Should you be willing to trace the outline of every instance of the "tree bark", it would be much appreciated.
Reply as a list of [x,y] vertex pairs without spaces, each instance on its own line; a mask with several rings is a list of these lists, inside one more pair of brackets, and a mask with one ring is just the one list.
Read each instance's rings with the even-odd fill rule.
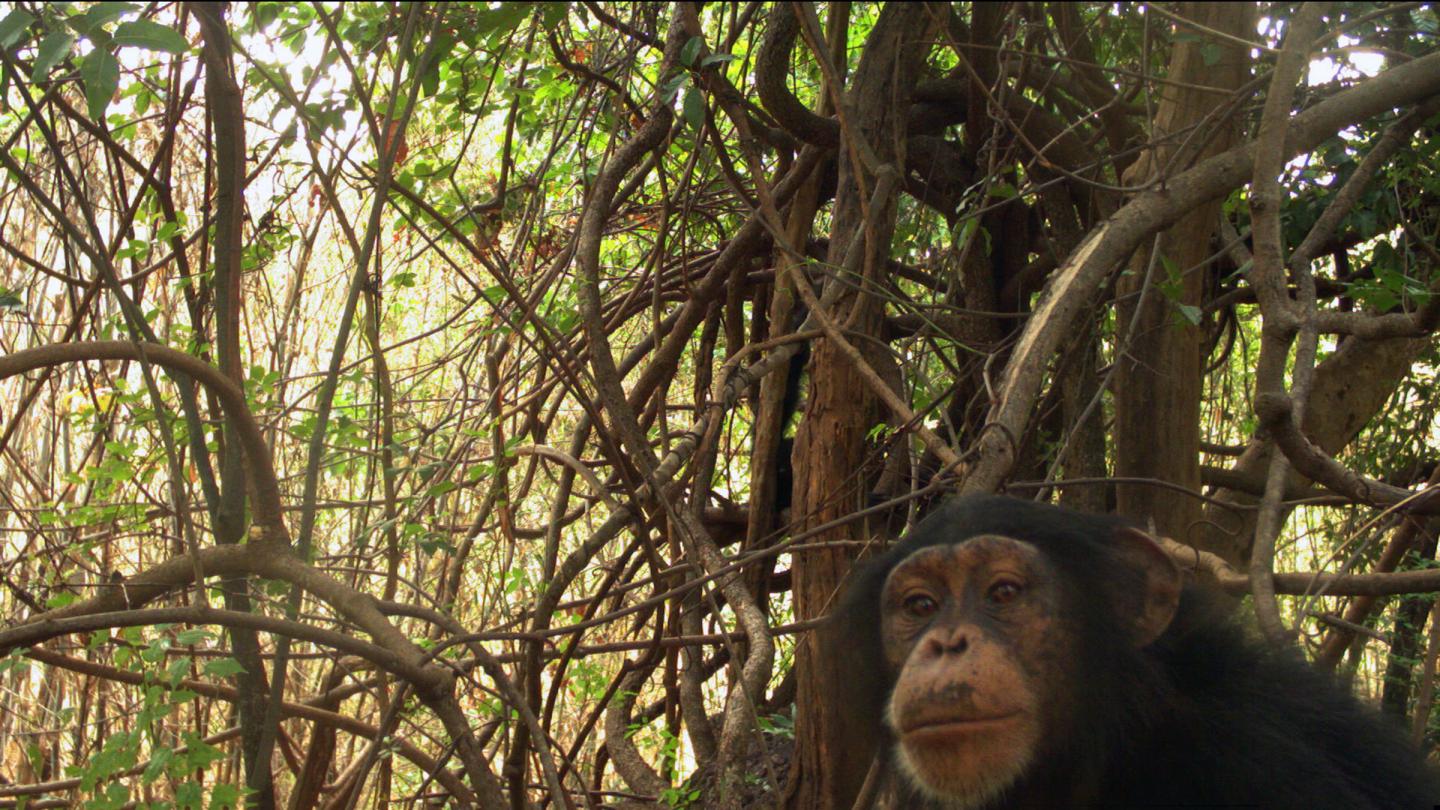
[[[852,335],[879,338],[883,315],[882,301],[871,292],[888,259],[897,206],[894,196],[879,202],[882,209],[865,211],[877,179],[872,167],[863,167],[858,151],[870,150],[882,165],[903,166],[904,111],[927,52],[925,33],[936,16],[923,4],[887,4],[881,11],[846,96],[848,124],[839,154],[840,167],[828,258],[830,268],[844,267],[853,244],[861,252],[864,279],[831,279],[853,287],[839,296],[829,313]],[[878,416],[875,397],[851,362],[836,345],[823,339],[816,346],[811,360],[809,398],[796,439],[794,513],[799,516],[797,530],[804,531],[859,511],[868,491],[866,474],[867,436]],[[796,748],[790,806],[797,808],[848,808],[860,788],[873,756],[873,741],[862,732],[856,718],[831,699],[833,684],[846,677],[833,660],[818,654],[812,634],[797,652]],[[832,606],[840,585],[853,563],[852,551],[841,546],[798,553],[792,564],[796,618],[803,620],[823,616]],[[809,543],[858,540],[860,527],[852,523],[813,535]],[[865,350],[876,341],[855,340]]]
[[[244,200],[246,177],[243,95],[233,75],[232,48],[223,5],[203,3],[193,5],[204,39],[202,54],[206,65],[206,93],[214,130],[216,170],[216,202],[214,255],[214,337],[219,368],[237,387],[243,387],[240,329],[243,308],[242,271]],[[234,627],[229,630],[236,660],[244,668],[235,676],[243,697],[235,705],[242,733],[242,758],[251,794],[246,804],[258,808],[274,808],[277,803],[270,763],[275,731],[266,727],[279,721],[269,706],[270,688],[256,632]],[[223,432],[220,501],[216,514],[216,540],[223,544],[238,544],[244,536],[246,490],[243,453],[233,425],[227,421]],[[248,613],[252,608],[245,578],[227,578],[220,583],[227,609]]]
[[[1199,457],[1204,331],[1197,321],[1204,298],[1206,261],[1212,252],[1211,237],[1218,223],[1220,200],[1201,204],[1159,236],[1157,257],[1149,250],[1138,251],[1117,288],[1117,322],[1123,334],[1115,379],[1115,475],[1168,481],[1198,492],[1201,486]],[[1237,142],[1234,124],[1224,108],[1232,101],[1228,94],[1200,90],[1196,85],[1237,90],[1248,77],[1248,51],[1241,46],[1214,37],[1177,41],[1166,77],[1183,84],[1164,84],[1155,123],[1155,137],[1163,145],[1144,154],[1126,173],[1126,185],[1159,182],[1198,159],[1223,152]],[[1117,486],[1117,511],[1137,519],[1151,519],[1161,533],[1184,540],[1202,517],[1201,501],[1145,484],[1121,484]],[[1185,3],[1178,12],[1200,25],[1245,40],[1253,35],[1253,4]],[[1220,56],[1207,60],[1213,46]]]

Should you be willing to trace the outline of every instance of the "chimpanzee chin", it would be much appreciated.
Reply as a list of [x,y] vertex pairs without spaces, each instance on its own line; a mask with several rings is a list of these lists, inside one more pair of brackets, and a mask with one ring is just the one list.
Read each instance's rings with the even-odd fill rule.
[[863,718],[855,745],[880,744],[895,807],[964,809],[1126,807],[1264,807],[1344,810],[1430,808],[1440,801],[1440,781],[1400,730],[1288,650],[1273,649],[1236,624],[1222,601],[1182,581],[1178,568],[1150,536],[1125,521],[1004,497],[959,498],[943,506],[895,546],[858,571],[824,637],[826,654],[842,658],[849,673],[837,698]]

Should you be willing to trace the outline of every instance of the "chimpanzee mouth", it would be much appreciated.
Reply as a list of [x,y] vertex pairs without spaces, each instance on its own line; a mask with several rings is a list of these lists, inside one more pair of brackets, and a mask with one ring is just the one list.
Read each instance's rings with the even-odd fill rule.
[[934,734],[938,735],[978,731],[1011,723],[1020,716],[1021,712],[1017,710],[1009,713],[977,717],[961,717],[942,715],[921,718],[901,730],[903,736]]

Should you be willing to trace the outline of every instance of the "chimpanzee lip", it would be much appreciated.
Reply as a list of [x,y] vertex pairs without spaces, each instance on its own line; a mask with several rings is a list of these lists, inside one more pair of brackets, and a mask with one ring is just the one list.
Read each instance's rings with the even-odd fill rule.
[[902,729],[902,734],[910,734],[922,732],[953,730],[957,731],[1010,721],[1022,713],[1017,710],[1007,713],[974,717],[943,715],[919,718]]

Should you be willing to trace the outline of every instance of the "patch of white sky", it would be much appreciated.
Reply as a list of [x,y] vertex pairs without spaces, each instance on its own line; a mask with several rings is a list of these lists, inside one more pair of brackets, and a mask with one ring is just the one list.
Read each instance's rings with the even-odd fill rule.
[[[1364,50],[1358,40],[1342,34],[1334,37],[1333,45],[1309,62],[1305,80],[1307,87],[1316,87],[1339,82],[1356,82],[1379,74],[1384,68],[1384,55],[1378,52]],[[1275,38],[1276,22],[1269,18],[1262,18],[1257,25],[1257,32],[1268,41]],[[1311,155],[1307,153],[1298,155],[1286,164],[1293,171],[1298,172],[1310,163]],[[1340,131],[1339,136],[1348,141],[1356,141],[1360,136],[1353,127]],[[1312,182],[1327,183],[1333,181],[1333,175],[1323,174],[1312,178]],[[1282,21],[1279,26],[1282,30],[1285,25]]]
[[[299,51],[270,32],[262,31],[243,35],[239,43],[244,52],[236,54],[237,72],[244,76],[252,59],[270,71],[277,71],[298,97],[303,95],[326,52],[327,37],[319,31],[298,40]],[[276,92],[247,97],[252,105],[274,105],[267,109],[257,106],[246,111],[252,128],[257,120],[275,136],[296,124],[297,113],[292,104]],[[342,61],[334,60],[314,80],[306,101],[313,103],[335,98],[351,92],[354,78]],[[327,140],[319,145],[322,152],[330,148],[350,150],[356,145],[368,143],[370,137],[363,131],[362,110],[355,104],[353,109],[343,110],[341,127],[327,133]],[[277,184],[282,178],[275,172],[261,172],[246,189],[247,200],[253,205],[265,205],[279,190]],[[311,161],[310,147],[299,137],[288,146],[284,159],[304,165]]]
[[[1306,86],[1314,87],[1343,81],[1351,82],[1375,76],[1384,69],[1384,56],[1377,52],[1350,49],[1357,46],[1358,42],[1352,38],[1342,35],[1336,38],[1336,45],[1344,56],[1323,55],[1311,60],[1306,73]],[[1327,353],[1335,350],[1338,342],[1335,335],[1321,335],[1320,350]],[[1293,171],[1300,171],[1310,162],[1311,154],[1297,155],[1288,165]],[[1339,133],[1340,137],[1348,141],[1355,141],[1360,137],[1354,128],[1347,128]],[[1315,176],[1312,182],[1325,183],[1333,182],[1333,175],[1327,174]],[[1334,261],[1328,256],[1321,258],[1322,264],[1329,265]]]
[[[1359,47],[1359,41],[1340,34],[1335,41],[1335,49],[1329,50],[1336,56],[1322,55],[1312,59],[1309,64],[1306,76],[1306,86],[1314,87],[1337,82],[1354,82],[1378,75],[1384,68],[1384,57],[1381,53],[1363,50],[1353,50]],[[1341,131],[1340,136],[1352,140],[1356,134],[1352,128]],[[1304,156],[1300,156],[1296,161],[1303,161]]]
[[[297,41],[286,42],[274,34],[274,29],[242,35],[239,42],[242,53],[236,53],[236,69],[243,75],[250,68],[250,59],[271,71],[278,70],[297,98],[309,89],[306,103],[315,104],[343,98],[353,92],[354,77],[343,60],[331,59],[327,67],[319,67],[326,53],[328,38],[317,25],[316,32]],[[363,111],[357,103],[342,111],[342,121],[338,127],[326,131],[324,139],[316,145],[325,160],[331,160],[336,152],[343,152],[350,161],[375,159],[375,145],[363,118]],[[252,144],[284,132],[296,122],[297,114],[291,102],[275,92],[246,96],[251,107],[245,112],[250,128],[263,127],[266,133],[249,139]],[[255,177],[245,194],[252,205],[267,205],[272,194],[279,193],[283,175],[278,172],[267,172]],[[504,109],[490,113],[480,127],[477,142],[482,149],[499,150]],[[287,148],[281,159],[301,165],[311,164],[310,146],[297,137]],[[367,55],[352,53],[351,60],[364,60]],[[314,70],[322,70],[320,77],[312,79]],[[382,85],[391,78],[387,71],[382,80]]]
[[[290,87],[298,93],[302,92],[310,80],[312,72],[317,69],[326,51],[327,36],[307,36],[300,41],[301,49],[296,53],[285,43],[265,32],[245,35],[242,39],[242,44],[249,55],[269,69],[283,71]],[[352,75],[341,61],[333,61],[315,81],[310,94],[312,100],[331,98],[350,92],[352,87]],[[342,125],[335,135],[339,143],[350,143],[359,132],[361,125],[361,112],[357,105],[356,109],[345,111]],[[275,114],[270,124],[276,132],[283,131],[295,121],[296,113],[288,102],[277,98]]]
[[[252,61],[275,73],[299,96],[305,96],[307,103],[318,104],[350,94],[354,77],[340,60],[333,60],[314,81],[307,96],[305,92],[326,51],[327,38],[317,24],[317,31],[296,41],[298,51],[271,30],[240,35],[233,63],[241,78],[250,73]],[[297,113],[292,104],[278,93],[246,93],[247,142],[252,146],[269,142],[296,123]],[[324,140],[317,145],[323,158],[343,149],[354,160],[357,146],[373,158],[373,143],[364,128],[361,109],[355,104],[353,109],[343,109],[340,127],[326,132]],[[244,192],[253,210],[266,210],[286,179],[279,172],[271,171],[257,175]],[[131,76],[170,56],[141,48],[121,47],[115,52],[124,76]],[[281,161],[306,166],[313,160],[307,143],[297,136],[281,157]],[[107,110],[113,121],[134,118],[136,106],[133,96],[116,96]],[[198,68],[199,33],[190,31],[191,51],[185,55],[187,73]],[[75,53],[83,58],[93,51],[93,45],[83,36],[74,43]],[[0,18],[10,10],[12,4],[0,2]],[[158,21],[169,24],[174,22],[162,16]],[[137,222],[138,230],[143,231],[144,225]]]
[[[1384,64],[1384,56],[1377,52],[1359,50],[1355,51],[1346,50],[1344,60],[1338,60],[1329,56],[1323,56],[1311,60],[1307,76],[1307,83],[1312,86],[1339,80],[1352,80],[1375,76],[1382,71]],[[1358,45],[1357,41],[1342,35],[1337,39],[1337,45],[1341,48],[1350,48]]]

